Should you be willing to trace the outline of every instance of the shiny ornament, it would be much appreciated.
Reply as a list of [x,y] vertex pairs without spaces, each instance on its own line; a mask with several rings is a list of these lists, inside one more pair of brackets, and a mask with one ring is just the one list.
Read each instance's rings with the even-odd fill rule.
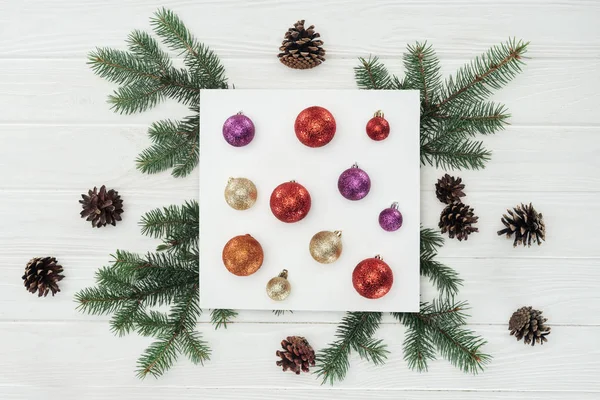
[[366,172],[359,168],[356,162],[352,167],[344,171],[340,176],[338,180],[338,189],[344,198],[355,201],[366,197],[370,190],[371,186],[371,182],[369,176]]
[[267,295],[272,299],[277,301],[281,301],[286,299],[290,295],[291,291],[291,285],[287,279],[288,275],[288,272],[285,268],[278,276],[271,279],[268,281],[266,288]]
[[223,249],[222,256],[223,262],[226,268],[233,274],[239,276],[249,276],[256,272],[262,265],[264,257],[263,250],[259,242],[250,235],[247,234],[234,237],[227,242]]
[[294,181],[289,181],[278,186],[274,189],[270,198],[270,208],[276,218],[283,222],[290,223],[297,222],[303,219],[308,213],[311,207],[311,197],[308,191],[305,187]]
[[393,284],[393,273],[390,267],[382,260],[380,256],[366,259],[360,262],[355,268],[352,275],[352,280],[355,290],[363,297],[371,299],[377,299],[386,295],[390,290]]
[[318,262],[324,264],[329,264],[335,262],[340,257],[342,250],[342,242],[341,238],[342,234],[341,231],[322,231],[315,234],[310,241],[309,248],[311,256]]
[[256,187],[252,181],[246,178],[229,178],[224,194],[225,199],[228,205],[234,209],[239,210],[246,210],[252,207],[255,203],[257,199],[257,191]]
[[390,232],[398,230],[402,226],[403,220],[402,214],[398,209],[398,203],[394,202],[390,207],[383,210],[379,215],[379,223],[382,228],[386,231]]
[[296,119],[294,128],[297,138],[306,146],[315,148],[324,146],[332,140],[336,131],[336,122],[332,114],[325,108],[317,106],[312,106],[299,113]]
[[231,145],[235,147],[240,147],[248,145],[253,140],[255,133],[255,128],[253,122],[241,112],[228,118],[225,122],[222,130],[225,140]]
[[389,136],[390,131],[390,127],[389,122],[385,119],[382,111],[378,110],[374,115],[374,117],[369,120],[366,126],[366,131],[368,136],[372,139],[376,141],[381,141],[385,139]]

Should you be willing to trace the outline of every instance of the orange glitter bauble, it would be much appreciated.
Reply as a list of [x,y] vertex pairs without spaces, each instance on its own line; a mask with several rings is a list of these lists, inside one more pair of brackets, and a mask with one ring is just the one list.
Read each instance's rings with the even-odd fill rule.
[[336,122],[332,114],[325,108],[317,106],[313,106],[305,109],[299,113],[296,119],[294,127],[297,138],[306,146],[315,148],[324,146],[332,140],[336,131]]
[[393,273],[390,267],[378,256],[363,260],[354,269],[352,276],[353,285],[356,291],[363,297],[371,299],[377,299],[386,295],[390,290],[393,284]]
[[303,219],[308,213],[311,207],[311,196],[306,188],[295,181],[291,181],[282,184],[276,187],[273,191],[270,198],[270,207],[276,218],[283,222],[290,223],[297,222]]
[[227,242],[223,249],[222,256],[223,262],[228,271],[237,276],[249,276],[256,272],[262,265],[264,257],[263,250],[259,242],[250,235],[248,234],[234,237]]

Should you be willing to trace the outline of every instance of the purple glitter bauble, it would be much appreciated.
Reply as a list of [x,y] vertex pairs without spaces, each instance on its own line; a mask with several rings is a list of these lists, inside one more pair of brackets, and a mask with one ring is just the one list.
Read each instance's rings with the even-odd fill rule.
[[397,203],[393,203],[391,207],[384,209],[379,215],[379,223],[382,228],[386,231],[390,232],[398,230],[402,226],[403,220],[402,214],[398,209]]
[[371,182],[367,173],[361,169],[355,164],[353,167],[346,170],[341,174],[338,180],[338,189],[344,198],[355,201],[364,198],[369,193],[371,186]]
[[239,113],[228,118],[223,125],[223,135],[226,141],[231,145],[237,147],[247,146],[253,139],[255,134],[255,128],[253,122],[246,116],[240,113]]

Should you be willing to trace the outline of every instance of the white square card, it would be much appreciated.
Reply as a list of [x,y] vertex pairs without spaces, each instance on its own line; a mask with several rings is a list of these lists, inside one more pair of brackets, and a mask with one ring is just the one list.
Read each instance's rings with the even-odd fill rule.
[[[200,304],[202,308],[291,310],[416,312],[419,308],[419,219],[420,215],[419,94],[415,91],[321,90],[237,90],[202,90],[200,109],[200,241]],[[294,122],[300,112],[309,106],[322,106],[333,114],[338,126],[333,140],[322,148],[311,148],[302,144],[295,135]],[[358,262],[379,254],[394,272],[394,283],[389,293],[378,299],[367,299],[358,294],[352,285],[352,273]],[[312,205],[307,217],[297,223],[282,223],[271,212],[269,201],[273,189],[292,179],[303,185],[311,195]],[[222,260],[223,247],[233,236],[250,234],[263,246],[264,262],[256,273],[243,277],[234,275],[226,269]],[[342,231],[343,250],[339,259],[333,264],[319,264],[310,255],[309,244],[313,235],[321,230]],[[338,176],[355,163],[370,175],[371,191],[360,201],[348,201],[337,191]],[[228,206],[224,198],[224,190],[230,177],[244,177],[253,181],[258,191],[257,201],[252,208],[241,212]],[[227,143],[222,134],[224,120],[240,111],[253,121],[256,133],[251,143],[243,147],[234,147]],[[286,268],[292,288],[290,296],[282,301],[274,301],[266,294],[266,283]],[[374,142],[366,133],[365,126],[377,110],[382,110],[391,128],[389,138]],[[386,232],[378,224],[379,213],[396,201],[403,216],[403,226],[395,232]]]

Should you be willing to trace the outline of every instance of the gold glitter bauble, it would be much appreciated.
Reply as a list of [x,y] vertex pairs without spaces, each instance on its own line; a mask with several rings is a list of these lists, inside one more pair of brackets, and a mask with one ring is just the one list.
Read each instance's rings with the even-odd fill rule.
[[273,278],[268,282],[266,287],[266,291],[269,297],[274,300],[279,301],[285,300],[289,295],[291,291],[291,285],[287,279],[288,271],[284,269],[278,276]]
[[256,272],[262,265],[264,257],[263,250],[259,242],[250,235],[247,234],[234,237],[227,242],[223,249],[222,256],[223,262],[226,268],[233,274],[239,276],[248,276]]
[[225,199],[229,206],[237,210],[246,210],[252,207],[255,203],[257,199],[257,189],[253,182],[246,178],[230,178],[224,192]]
[[341,231],[321,231],[313,236],[310,242],[309,249],[312,257],[319,263],[327,264],[335,262],[341,256],[342,248]]

